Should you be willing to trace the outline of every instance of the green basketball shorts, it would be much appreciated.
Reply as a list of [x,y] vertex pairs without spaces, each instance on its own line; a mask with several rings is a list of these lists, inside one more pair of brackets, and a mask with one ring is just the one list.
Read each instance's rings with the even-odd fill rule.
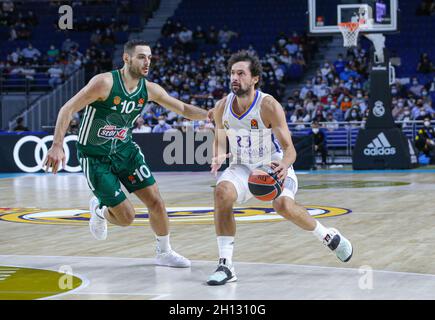
[[138,145],[133,142],[121,151],[109,156],[90,156],[78,150],[78,158],[89,187],[100,202],[100,208],[104,205],[108,207],[113,207],[119,204],[127,198],[123,191],[122,192],[120,183],[131,193],[155,184],[155,180]]

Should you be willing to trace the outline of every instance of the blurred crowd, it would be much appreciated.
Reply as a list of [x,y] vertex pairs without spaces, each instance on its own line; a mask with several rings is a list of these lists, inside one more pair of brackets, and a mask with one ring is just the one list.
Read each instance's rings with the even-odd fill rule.
[[[284,108],[288,122],[292,124],[294,129],[298,130],[307,128],[305,124],[314,121],[324,124],[327,129],[334,130],[338,128],[338,122],[347,122],[347,126],[364,127],[368,116],[369,88],[369,59],[368,52],[360,47],[348,50],[346,57],[340,54],[334,62],[325,61],[317,71],[316,76],[309,80],[299,89],[294,91],[288,99]],[[435,119],[435,112],[432,106],[435,98],[435,76],[423,84],[419,77],[415,76],[407,80],[399,80],[391,86],[392,106],[394,119],[402,122],[403,127],[407,125],[407,121],[416,120],[422,120],[426,117]],[[426,73],[425,79],[432,75],[433,69],[431,61],[427,54],[423,53],[416,69],[416,74]]]
[[[225,26],[221,30],[217,30],[214,26],[210,26],[206,32],[200,25],[193,31],[179,23],[168,20],[162,30],[162,36],[174,39],[174,44],[164,47],[159,41],[153,49],[153,60],[148,80],[161,84],[171,96],[194,105],[209,109],[214,107],[215,103],[229,93],[229,75],[226,64],[233,51],[230,43],[241,35]],[[317,44],[316,39],[293,32],[288,35],[281,33],[269,50],[261,59],[263,69],[261,90],[265,92],[271,94],[279,101],[283,99],[285,86],[291,79],[291,69],[293,65],[297,65],[304,69],[317,50]],[[214,128],[211,123],[191,122],[178,116],[155,104],[149,103],[142,119],[137,120],[137,131],[144,132],[162,132],[170,129],[185,130],[208,130]],[[215,45],[215,51],[210,53],[198,53],[203,43]],[[252,44],[246,49],[253,53],[257,53]]]

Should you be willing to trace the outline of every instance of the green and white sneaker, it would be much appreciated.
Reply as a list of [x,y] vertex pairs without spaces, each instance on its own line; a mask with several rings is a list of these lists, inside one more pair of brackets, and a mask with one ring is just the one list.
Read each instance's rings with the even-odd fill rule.
[[89,222],[89,226],[91,234],[93,235],[95,239],[100,240],[105,240],[107,237],[107,222],[105,218],[101,216],[102,209],[101,211],[99,208],[99,201],[95,196],[93,197],[92,197],[89,203],[90,213],[91,216]]
[[323,243],[336,254],[337,258],[343,262],[348,262],[351,258],[353,254],[353,248],[351,242],[343,236],[342,236],[338,230],[333,228],[329,228],[329,232],[325,238],[324,237]]
[[237,281],[237,276],[236,278],[235,270],[233,266],[226,263],[226,259],[225,259],[220,258],[219,261],[218,266],[214,273],[210,276],[207,282],[208,285],[214,286],[219,285],[223,285],[228,282],[232,282]]

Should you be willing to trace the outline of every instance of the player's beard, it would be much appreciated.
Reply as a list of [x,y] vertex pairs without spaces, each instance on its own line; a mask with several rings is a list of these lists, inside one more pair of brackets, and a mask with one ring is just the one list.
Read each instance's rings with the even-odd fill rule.
[[249,87],[245,89],[240,85],[238,88],[238,89],[231,88],[232,92],[238,97],[241,98],[239,97],[247,96],[251,89],[251,87]]
[[145,77],[142,73],[140,67],[135,66],[130,62],[128,65],[128,71],[131,76],[136,79],[140,79]]

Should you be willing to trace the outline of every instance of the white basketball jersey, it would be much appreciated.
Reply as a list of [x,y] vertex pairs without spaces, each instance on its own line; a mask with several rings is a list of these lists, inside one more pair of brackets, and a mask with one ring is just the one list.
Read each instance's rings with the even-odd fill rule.
[[[280,160],[284,156],[280,145],[273,135],[272,130],[266,127],[261,117],[261,104],[263,99],[269,95],[257,90],[252,105],[240,116],[235,113],[233,109],[233,104],[236,97],[232,92],[227,97],[227,98],[222,120],[222,124],[224,128],[230,144],[230,151],[232,155],[232,160],[231,164],[242,164],[247,166],[252,169],[263,164],[268,164],[273,160]],[[294,170],[290,166],[289,171]]]

